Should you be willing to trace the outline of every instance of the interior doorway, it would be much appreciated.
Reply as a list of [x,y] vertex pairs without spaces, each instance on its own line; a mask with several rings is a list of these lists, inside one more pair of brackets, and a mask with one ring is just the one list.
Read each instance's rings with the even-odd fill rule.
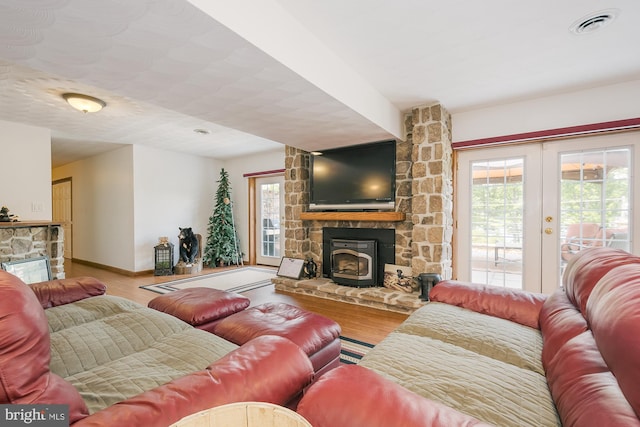
[[73,253],[73,249],[72,244],[73,240],[72,205],[72,182],[71,178],[68,178],[52,182],[52,221],[61,223],[64,235],[64,259],[72,259]]

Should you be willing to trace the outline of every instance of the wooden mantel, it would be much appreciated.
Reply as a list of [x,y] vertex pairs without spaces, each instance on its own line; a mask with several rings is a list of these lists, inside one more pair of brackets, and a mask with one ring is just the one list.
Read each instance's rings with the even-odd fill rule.
[[381,212],[303,212],[299,215],[301,220],[332,221],[361,221],[394,222],[404,221],[406,216],[404,212],[386,212]]
[[16,221],[14,222],[0,222],[0,228],[13,228],[34,227],[58,226],[62,225],[60,222],[42,221]]

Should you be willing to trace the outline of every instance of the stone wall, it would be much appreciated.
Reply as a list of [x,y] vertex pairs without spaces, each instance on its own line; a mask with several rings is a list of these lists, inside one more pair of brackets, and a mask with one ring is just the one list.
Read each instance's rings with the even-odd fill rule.
[[0,229],[0,262],[5,262],[14,261],[45,256],[49,256],[52,278],[57,279],[61,279],[65,278],[64,267],[64,253],[63,238],[64,240],[63,228],[59,225],[44,225],[40,226],[22,225],[19,223],[11,223],[11,225],[3,225]]
[[309,232],[303,221],[300,218],[300,213],[306,211],[309,201],[309,153],[287,145],[285,152],[285,257],[303,258],[310,256],[311,246],[309,239]]
[[309,153],[289,146],[285,149],[285,257],[312,258],[318,265],[318,271],[322,271],[322,227],[374,228],[394,228],[396,235],[396,265],[411,266],[414,275],[424,272],[441,274],[443,278],[451,278],[452,205],[452,174],[451,121],[448,113],[440,104],[413,109],[406,117],[407,141],[398,141],[396,155],[396,211],[406,213],[406,220],[401,222],[327,221],[300,221],[300,213],[307,210],[309,199]]
[[415,108],[407,118],[408,124],[407,128],[412,130],[408,138],[413,143],[412,166],[412,221],[413,225],[412,236],[412,269],[415,276],[417,272],[439,273],[443,278],[452,278],[453,197],[453,153],[451,141],[451,119],[449,113],[440,105]]

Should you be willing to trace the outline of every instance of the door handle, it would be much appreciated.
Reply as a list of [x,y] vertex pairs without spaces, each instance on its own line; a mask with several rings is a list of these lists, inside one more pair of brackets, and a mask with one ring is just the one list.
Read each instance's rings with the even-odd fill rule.
[[548,235],[552,234],[553,233],[553,229],[549,227],[547,228],[545,228],[544,232]]

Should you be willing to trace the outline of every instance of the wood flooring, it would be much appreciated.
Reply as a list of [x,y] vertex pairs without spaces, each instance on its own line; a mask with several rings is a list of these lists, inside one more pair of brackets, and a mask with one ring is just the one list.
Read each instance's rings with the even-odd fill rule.
[[[369,343],[376,344],[406,319],[407,315],[373,308],[333,301],[316,297],[275,291],[273,285],[242,293],[251,299],[252,305],[257,305],[266,302],[285,302],[328,317],[337,322],[342,327],[342,335]],[[123,297],[145,305],[158,294],[138,287],[145,285],[165,282],[195,276],[193,275],[156,276],[151,274],[132,277],[108,270],[86,265],[66,259],[64,266],[66,277],[92,276],[102,281],[107,285],[107,294]],[[200,274],[207,274],[222,271],[222,268],[204,268]],[[225,268],[238,268],[234,266]]]

